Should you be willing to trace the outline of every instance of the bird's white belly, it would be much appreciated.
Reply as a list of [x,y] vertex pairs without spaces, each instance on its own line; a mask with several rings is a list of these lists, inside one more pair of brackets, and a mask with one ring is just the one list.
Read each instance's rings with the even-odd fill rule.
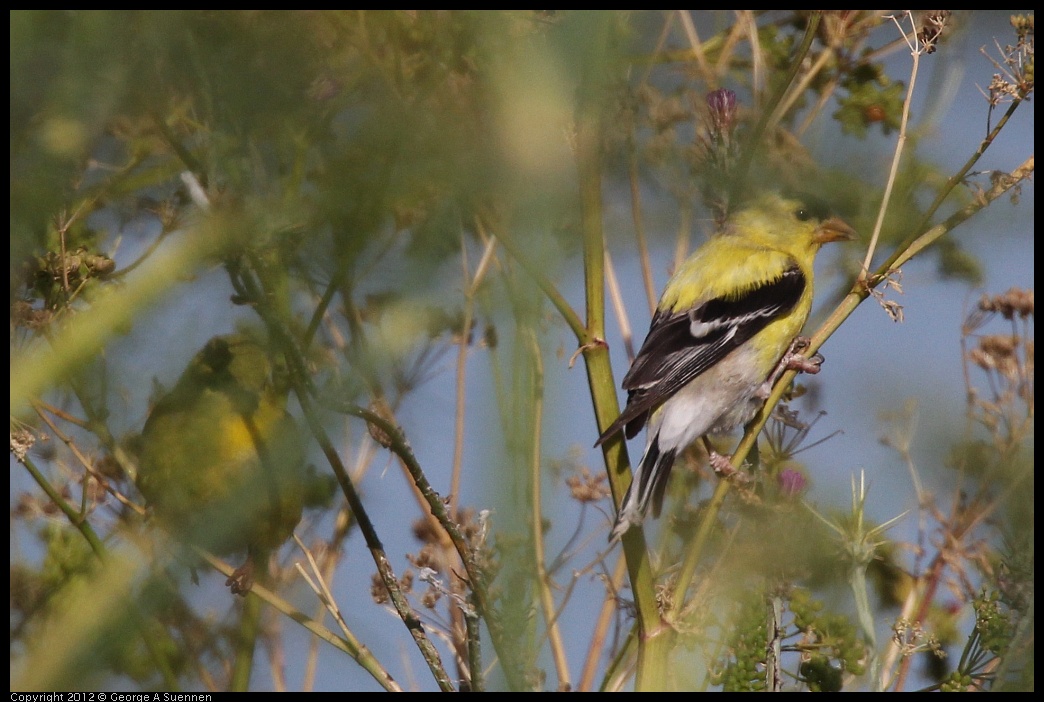
[[[766,377],[757,370],[759,365],[753,357],[753,350],[740,347],[725,359],[692,381],[664,403],[653,424],[659,423],[659,442],[662,447],[682,448],[706,433],[727,431],[748,421],[759,408],[761,400],[755,395]],[[650,426],[650,437],[656,433],[656,426]]]

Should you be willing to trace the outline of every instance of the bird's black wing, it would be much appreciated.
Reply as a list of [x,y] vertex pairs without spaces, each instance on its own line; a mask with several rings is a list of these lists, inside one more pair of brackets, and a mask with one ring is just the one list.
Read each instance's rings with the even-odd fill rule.
[[627,438],[632,438],[644,426],[649,412],[670,397],[696,377],[717,363],[776,319],[788,313],[799,302],[807,284],[806,277],[796,264],[785,270],[780,277],[750,289],[738,297],[720,297],[709,300],[689,310],[673,313],[657,310],[651,322],[649,332],[622,385],[628,392],[628,403],[623,412],[598,439],[597,446],[625,427]]

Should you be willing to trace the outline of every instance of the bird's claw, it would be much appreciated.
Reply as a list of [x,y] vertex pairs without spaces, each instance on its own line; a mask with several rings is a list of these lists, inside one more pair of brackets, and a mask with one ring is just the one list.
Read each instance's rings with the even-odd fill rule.
[[809,374],[817,374],[824,360],[822,354],[816,353],[811,356],[805,356],[802,352],[810,346],[810,339],[806,337],[796,337],[767,380],[758,390],[756,396],[761,399],[767,399],[775,383],[786,370],[793,370]]
[[785,367],[788,370],[794,370],[808,374],[818,374],[821,366],[824,361],[824,357],[818,352],[809,357],[804,356],[800,354],[792,353],[784,357]]
[[745,484],[749,482],[751,478],[746,472],[736,469],[732,464],[731,456],[720,454],[715,451],[711,451],[708,458],[709,465],[720,478],[729,480],[741,484]]
[[245,597],[247,593],[251,590],[253,584],[254,566],[252,557],[248,556],[247,560],[228,577],[225,583],[230,589],[232,594]]

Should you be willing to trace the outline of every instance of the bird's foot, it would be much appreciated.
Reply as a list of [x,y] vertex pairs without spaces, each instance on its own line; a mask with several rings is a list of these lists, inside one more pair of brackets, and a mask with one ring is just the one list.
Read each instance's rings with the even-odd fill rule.
[[803,355],[803,351],[808,348],[811,340],[807,337],[796,337],[767,380],[761,385],[756,394],[759,399],[764,400],[771,394],[772,388],[781,375],[788,370],[793,370],[812,375],[817,374],[824,360],[823,356],[818,353],[808,356]]
[[715,451],[710,451],[708,461],[710,466],[719,477],[743,485],[748,484],[752,479],[750,475],[744,471],[736,469],[732,464],[731,456],[721,454]]
[[787,370],[793,370],[811,375],[818,374],[824,361],[824,357],[818,352],[809,357],[807,357],[797,354],[792,355],[788,358],[784,357],[787,363]]
[[809,374],[816,374],[820,371],[820,367],[824,361],[824,357],[818,353],[806,357],[803,352],[810,346],[811,340],[807,337],[799,336],[794,339],[788,351],[781,360],[780,364],[787,370],[793,370]]
[[245,597],[247,593],[251,590],[253,584],[254,568],[253,556],[248,555],[246,561],[231,574],[227,579],[225,584],[230,588],[232,594]]

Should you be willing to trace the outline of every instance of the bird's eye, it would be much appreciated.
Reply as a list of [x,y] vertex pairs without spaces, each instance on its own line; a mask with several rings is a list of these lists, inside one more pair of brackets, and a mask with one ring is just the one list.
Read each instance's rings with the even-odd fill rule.
[[801,221],[806,221],[810,220],[813,216],[812,212],[807,208],[803,207],[798,209],[794,213],[796,218]]

